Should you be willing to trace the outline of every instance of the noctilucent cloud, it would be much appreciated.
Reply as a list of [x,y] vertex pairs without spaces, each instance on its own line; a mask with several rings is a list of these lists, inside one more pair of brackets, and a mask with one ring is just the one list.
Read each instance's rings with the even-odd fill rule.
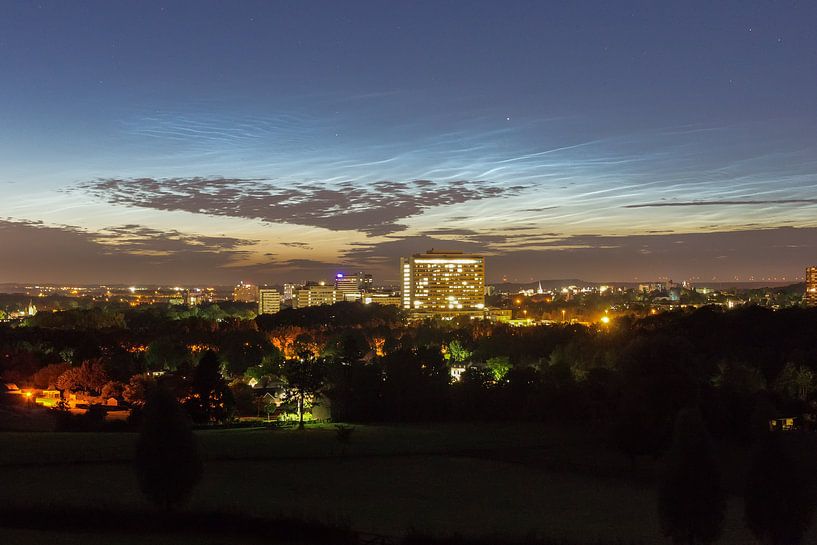
[[570,278],[603,281],[796,279],[817,257],[817,4],[811,2],[479,2],[475,1],[381,2],[106,2],[6,2],[0,12],[0,282],[232,283],[241,280],[274,282],[329,278],[337,270],[368,270],[384,281],[397,279],[397,257],[437,247],[487,253],[489,281]]

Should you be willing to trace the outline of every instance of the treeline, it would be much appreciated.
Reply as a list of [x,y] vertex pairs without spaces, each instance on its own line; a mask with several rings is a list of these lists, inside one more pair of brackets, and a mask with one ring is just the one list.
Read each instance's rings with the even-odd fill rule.
[[715,435],[747,439],[773,415],[798,416],[805,427],[813,424],[817,397],[817,309],[794,308],[775,311],[752,306],[728,311],[715,307],[666,313],[641,319],[622,317],[605,326],[555,325],[522,328],[471,320],[408,322],[398,308],[351,303],[284,311],[274,315],[248,319],[209,307],[196,309],[162,307],[81,309],[38,316],[25,326],[0,326],[0,370],[3,380],[42,388],[56,386],[61,375],[93,377],[93,385],[74,384],[99,393],[107,384],[109,393],[126,392],[133,379],[153,371],[191,377],[204,353],[213,352],[224,379],[234,386],[251,382],[258,386],[287,383],[285,362],[321,360],[322,395],[330,401],[333,418],[344,421],[497,420],[552,420],[598,424],[612,430],[624,449],[633,455],[661,452],[668,444],[674,417],[680,408],[694,401],[702,407],[707,426]]

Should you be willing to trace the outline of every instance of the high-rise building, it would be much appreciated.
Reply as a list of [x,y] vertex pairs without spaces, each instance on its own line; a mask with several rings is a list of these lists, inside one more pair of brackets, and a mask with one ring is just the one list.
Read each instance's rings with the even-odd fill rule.
[[453,251],[437,251],[432,249],[428,252],[401,259],[402,293],[402,307],[417,316],[437,316],[450,317],[463,315],[470,316],[482,316],[484,312],[485,268],[485,256],[469,254]]
[[359,272],[355,274],[348,274],[340,272],[336,274],[335,281],[335,287],[344,294],[351,293],[365,293],[372,290],[373,282],[372,275],[363,272]]
[[298,284],[288,283],[284,283],[283,286],[283,300],[288,301],[293,299],[295,290],[300,286]]
[[337,273],[334,284],[335,289],[341,293],[343,297],[348,294],[360,294],[360,287],[357,275],[346,275],[343,273]]
[[805,292],[803,300],[804,304],[811,306],[817,306],[817,266],[811,266],[806,269],[805,284]]
[[373,278],[371,274],[361,272],[357,272],[358,286],[361,293],[366,293],[372,291],[373,287]]
[[322,284],[309,286],[296,290],[293,296],[293,308],[302,308],[311,306],[326,305],[330,305],[344,299],[333,285],[328,285]]
[[256,302],[258,298],[258,290],[257,286],[253,284],[245,283],[242,281],[234,287],[233,294],[233,300],[237,302]]
[[276,289],[265,287],[263,287],[258,289],[258,314],[274,314],[280,311],[281,305],[281,295]]

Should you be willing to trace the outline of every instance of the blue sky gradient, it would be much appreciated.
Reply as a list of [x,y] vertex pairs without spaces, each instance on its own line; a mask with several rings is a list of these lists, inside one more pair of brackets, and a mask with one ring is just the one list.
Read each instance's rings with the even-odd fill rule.
[[[6,248],[32,248],[56,257],[49,244],[74,244],[96,257],[80,264],[33,259],[30,251],[10,256],[0,268],[0,281],[150,282],[269,282],[328,277],[336,268],[369,269],[385,280],[396,278],[397,256],[433,245],[487,252],[490,280],[577,277],[591,280],[796,278],[817,256],[817,4],[809,2],[570,2],[138,2],[7,2],[0,5],[0,238]],[[681,243],[694,250],[672,252]]]

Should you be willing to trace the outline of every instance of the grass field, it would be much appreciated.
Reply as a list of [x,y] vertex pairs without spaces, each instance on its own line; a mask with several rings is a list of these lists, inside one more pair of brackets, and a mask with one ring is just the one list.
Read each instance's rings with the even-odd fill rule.
[[[637,479],[630,477],[626,460],[600,443],[595,434],[533,425],[438,425],[420,426],[357,426],[346,451],[342,452],[331,427],[315,427],[305,431],[253,429],[197,431],[205,461],[205,474],[188,507],[192,510],[226,510],[268,516],[287,515],[347,523],[356,530],[401,537],[409,528],[435,534],[523,536],[531,532],[588,543],[617,540],[663,544],[655,512],[655,496],[648,466]],[[0,433],[0,501],[9,505],[147,506],[138,490],[129,464],[135,438],[134,434],[32,433]],[[723,543],[734,544],[752,542],[741,521],[741,500],[732,498]],[[1,543],[33,543],[47,540],[20,529],[0,536]],[[81,543],[95,543],[92,536]]]

